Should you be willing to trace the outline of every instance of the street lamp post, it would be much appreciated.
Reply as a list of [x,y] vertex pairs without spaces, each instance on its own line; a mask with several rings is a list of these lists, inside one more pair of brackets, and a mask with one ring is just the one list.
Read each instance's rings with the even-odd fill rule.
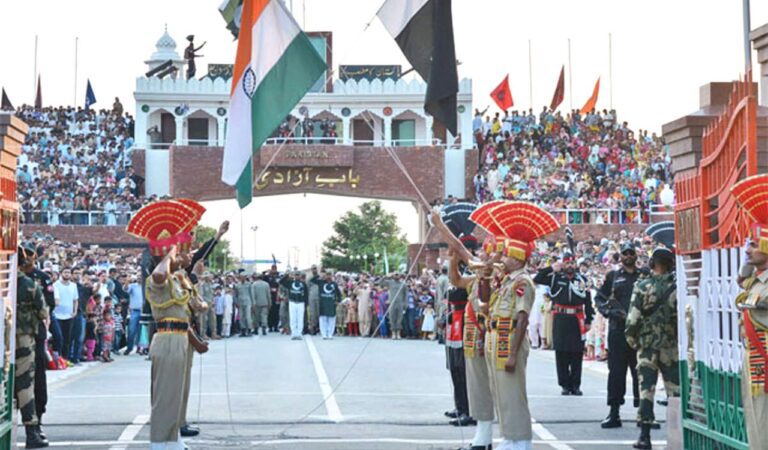
[[250,227],[254,234],[253,238],[254,242],[254,272],[258,271],[257,270],[257,259],[258,261],[257,254],[257,248],[256,233],[258,229],[258,225],[254,225]]

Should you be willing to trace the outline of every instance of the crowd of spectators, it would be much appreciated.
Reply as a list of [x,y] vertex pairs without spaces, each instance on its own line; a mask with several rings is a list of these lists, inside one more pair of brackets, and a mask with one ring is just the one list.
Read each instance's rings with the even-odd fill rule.
[[497,199],[514,199],[531,201],[551,210],[591,210],[592,214],[586,213],[569,214],[568,223],[647,223],[649,206],[661,203],[660,195],[666,184],[671,185],[670,158],[663,138],[645,130],[632,131],[627,122],[620,122],[614,111],[596,111],[582,116],[577,110],[564,116],[545,107],[537,116],[532,110],[495,113],[493,117],[476,109],[473,122],[476,144],[480,152],[480,169],[473,177],[476,200],[482,202]]
[[140,283],[141,249],[89,247],[58,241],[36,233],[24,240],[36,248],[38,268],[51,283],[43,283],[43,293],[51,311],[48,332],[49,368],[63,368],[56,361],[66,361],[70,364],[77,364],[81,361],[101,360],[106,362],[112,360],[111,353],[126,345],[127,339],[134,337],[138,331],[138,318],[129,322],[129,312],[134,309],[141,309],[143,304],[143,290]]
[[[87,247],[55,241],[51,237],[36,234],[26,240],[35,244],[38,250],[38,266],[51,280],[53,287],[48,293],[53,312],[49,328],[48,346],[53,361],[61,357],[73,364],[97,360],[109,362],[115,354],[129,354],[136,348],[143,353],[148,347],[147,336],[140,340],[139,318],[144,302],[141,284],[142,249]],[[440,329],[445,325],[446,295],[447,276],[444,270],[425,270],[404,278],[405,301],[402,305],[401,330],[395,335],[392,330],[393,313],[389,311],[393,297],[391,276],[338,272],[331,275],[341,291],[336,303],[336,335],[436,340],[440,338]],[[566,252],[573,252],[579,272],[588,280],[588,288],[595,290],[601,286],[606,273],[618,267],[620,246],[629,241],[636,248],[639,267],[646,267],[654,245],[648,237],[622,231],[615,235],[588,238],[571,248],[563,242],[539,241],[528,266],[531,273],[554,262]],[[210,306],[216,317],[202,333],[212,338],[235,336],[242,331],[239,326],[241,313],[236,296],[237,284],[253,282],[257,279],[282,278],[280,273],[251,274],[241,270],[225,272],[206,272],[206,281],[213,283],[214,296]],[[538,287],[529,332],[534,346],[546,348],[551,344],[552,325],[549,299],[545,287]],[[600,358],[605,356],[606,320],[598,314],[588,335],[586,343],[589,357]],[[275,298],[276,318],[274,330],[290,335],[288,313],[288,290],[278,286]],[[306,308],[303,333],[317,334],[318,330],[313,324],[311,308]],[[303,276],[309,281],[318,275],[306,270]]]
[[26,122],[30,128],[17,165],[17,192],[22,211],[22,219],[25,223],[70,224],[101,224],[108,225],[127,224],[129,213],[147,202],[141,195],[143,180],[134,173],[131,163],[131,152],[133,144],[134,120],[128,113],[124,113],[122,104],[116,98],[112,110],[97,110],[69,107],[47,107],[40,109],[25,105],[16,110],[16,115]]

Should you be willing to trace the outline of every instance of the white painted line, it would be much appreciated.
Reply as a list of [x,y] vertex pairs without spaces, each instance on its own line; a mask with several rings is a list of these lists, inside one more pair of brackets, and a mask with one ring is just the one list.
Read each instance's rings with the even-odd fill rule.
[[118,444],[110,447],[110,450],[126,450],[128,446],[134,443],[133,441],[143,427],[150,420],[150,415],[139,415],[134,418],[133,422],[126,427],[118,438]]
[[312,339],[311,335],[305,335],[305,341],[309,351],[323,396],[329,419],[337,423],[341,422],[344,420],[329,381],[321,360]]
[[[261,445],[284,446],[294,446],[298,444],[310,444],[314,443],[321,444],[337,443],[341,444],[350,443],[393,443],[431,445],[461,445],[463,441],[457,440],[402,439],[395,438],[339,439],[334,438],[324,439],[308,438],[310,439],[292,439],[257,441],[249,442],[251,446]],[[537,445],[552,445],[553,443],[588,446],[624,446],[632,445],[635,441],[625,440],[572,440],[554,441],[534,440],[533,443]],[[127,444],[117,441],[56,441],[50,443],[50,447],[103,447],[112,445]],[[193,440],[184,441],[191,445],[221,446],[232,443],[232,441],[220,440]],[[129,447],[142,446],[146,448],[150,441],[140,440],[127,443]],[[666,441],[654,440],[654,444],[660,447],[666,446]],[[25,448],[23,441],[16,444],[20,448]],[[498,438],[493,443],[501,443]]]
[[[453,398],[453,394],[441,393],[399,393],[377,392],[335,392],[336,397],[394,397],[417,398]],[[317,391],[242,391],[240,392],[234,391],[229,393],[232,396],[277,396],[281,397],[290,396],[308,396],[317,395]],[[132,398],[149,398],[150,394],[72,394],[70,395],[56,395],[56,399],[109,399]],[[552,399],[561,398],[565,401],[575,401],[577,398],[565,397],[558,394],[529,394],[528,399]],[[204,397],[209,397],[226,396],[227,392],[204,392],[200,395]],[[600,396],[596,395],[586,395],[578,398],[583,399],[605,399],[604,395]],[[190,396],[195,398],[199,393],[191,391]]]
[[126,427],[118,438],[118,445],[111,446],[109,450],[126,450],[128,446],[132,444],[135,438],[141,430],[144,425],[149,421],[150,415],[138,415],[131,424]]
[[134,420],[131,425],[128,425],[118,438],[119,441],[132,441],[140,431],[143,426],[147,424],[150,418],[150,415],[138,415]]
[[568,445],[557,440],[555,436],[541,424],[537,422],[532,417],[532,431],[546,444],[557,450],[573,450],[573,448]]

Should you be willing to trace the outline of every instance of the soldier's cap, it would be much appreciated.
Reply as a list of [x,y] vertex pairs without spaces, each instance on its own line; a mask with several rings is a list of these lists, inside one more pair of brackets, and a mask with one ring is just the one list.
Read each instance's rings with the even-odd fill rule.
[[662,246],[658,246],[653,252],[651,257],[653,261],[654,260],[665,259],[669,261],[674,261],[675,257],[673,251],[666,247]]
[[620,253],[623,254],[628,251],[630,251],[636,254],[636,250],[634,246],[631,242],[626,242],[621,246]]
[[17,251],[19,263],[21,263],[36,254],[36,249],[32,246],[26,243],[21,243],[18,247]]

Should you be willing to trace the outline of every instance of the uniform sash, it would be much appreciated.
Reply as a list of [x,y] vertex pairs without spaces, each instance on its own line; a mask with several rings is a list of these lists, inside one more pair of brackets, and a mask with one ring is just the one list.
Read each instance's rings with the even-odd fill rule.
[[747,340],[747,358],[749,381],[753,397],[768,393],[768,371],[766,366],[768,362],[768,354],[766,351],[766,344],[768,344],[766,337],[766,330],[762,329],[757,329],[751,318],[750,310],[743,310],[743,321],[745,333]]

